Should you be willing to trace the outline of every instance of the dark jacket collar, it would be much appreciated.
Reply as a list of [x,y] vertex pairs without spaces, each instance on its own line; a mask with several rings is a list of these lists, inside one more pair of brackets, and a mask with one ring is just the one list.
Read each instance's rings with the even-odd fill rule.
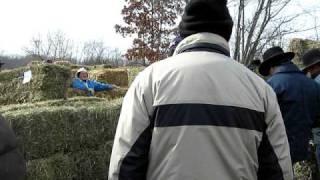
[[277,67],[277,69],[275,71],[274,75],[280,73],[300,73],[304,74],[303,73],[296,65],[291,62],[290,62],[283,64]]

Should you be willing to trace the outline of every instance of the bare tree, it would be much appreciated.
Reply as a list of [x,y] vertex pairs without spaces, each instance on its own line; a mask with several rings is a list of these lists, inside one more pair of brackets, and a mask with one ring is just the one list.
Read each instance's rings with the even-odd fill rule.
[[94,40],[95,41],[89,41],[85,43],[84,44],[82,51],[81,59],[80,62],[86,64],[108,64],[114,66],[118,66],[123,64],[122,61],[122,55],[119,49],[110,48],[106,47],[103,41],[99,40],[98,41]]
[[99,64],[103,63],[105,56],[106,49],[104,44],[103,41],[97,41],[93,40],[95,41],[91,41],[84,43],[84,44],[82,52],[82,62],[86,63],[87,62],[94,62]]
[[[247,65],[257,56],[261,55],[262,51],[269,45],[280,45],[284,41],[283,37],[286,35],[301,31],[301,30],[294,29],[292,24],[294,21],[301,14],[297,14],[285,15],[283,12],[292,0],[243,0],[235,1],[236,0],[228,2],[233,4],[237,8],[235,29],[235,41],[233,49],[234,51],[233,57],[240,62]],[[247,13],[252,12],[254,13]]]
[[41,60],[51,59],[52,60],[68,60],[72,59],[73,53],[73,44],[72,40],[68,39],[64,33],[60,31],[56,31],[56,32],[47,34],[46,38],[44,38],[40,35],[36,36],[31,39],[31,43],[29,47],[25,48],[25,51],[27,54],[40,59]]

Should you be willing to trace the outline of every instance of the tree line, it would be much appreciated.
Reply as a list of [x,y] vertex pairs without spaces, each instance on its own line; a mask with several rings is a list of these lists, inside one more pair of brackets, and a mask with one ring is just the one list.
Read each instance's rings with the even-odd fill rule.
[[[289,40],[285,38],[296,33],[308,31],[314,31],[316,40],[318,40],[318,31],[317,18],[314,12],[306,10],[302,13],[298,12],[290,14],[286,13],[288,9],[294,0],[229,0],[229,8],[234,14],[234,27],[233,36],[230,44],[234,59],[246,65],[255,59],[261,56],[262,52],[269,47],[277,45],[282,47]],[[171,40],[178,34],[177,29],[179,17],[181,17],[183,9],[188,0],[125,0],[125,5],[122,10],[123,22],[115,26],[115,31],[125,37],[129,36],[134,37],[131,48],[127,50],[125,55],[128,60],[136,61],[139,60],[145,65],[147,61],[151,63],[162,59],[167,56],[168,48]],[[307,16],[315,22],[309,27],[297,27],[296,25],[302,16],[305,17]]]
[[68,38],[66,34],[61,31],[56,31],[54,32],[50,32],[45,35],[39,35],[32,37],[28,46],[23,48],[25,55],[14,56],[10,55],[5,55],[4,52],[0,53],[0,63],[4,63],[1,69],[10,69],[18,67],[27,65],[30,61],[45,61],[49,60],[54,61],[68,61],[75,64],[92,65],[107,64],[113,66],[122,66],[128,62],[122,57],[122,53],[119,49],[107,47],[105,43],[101,40],[93,40],[82,43],[75,43],[72,39]]

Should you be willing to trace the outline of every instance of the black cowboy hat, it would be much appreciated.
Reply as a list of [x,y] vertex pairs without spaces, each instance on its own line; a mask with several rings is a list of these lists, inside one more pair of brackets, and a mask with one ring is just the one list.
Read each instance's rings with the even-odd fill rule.
[[313,49],[308,51],[303,55],[302,60],[304,66],[301,70],[305,72],[311,67],[319,63],[320,63],[320,49]]
[[263,54],[263,61],[260,66],[259,69],[259,73],[264,76],[268,76],[269,75],[269,71],[272,66],[279,65],[285,62],[291,61],[294,58],[295,54],[296,53],[290,52],[285,53],[281,47],[276,46],[269,49]]

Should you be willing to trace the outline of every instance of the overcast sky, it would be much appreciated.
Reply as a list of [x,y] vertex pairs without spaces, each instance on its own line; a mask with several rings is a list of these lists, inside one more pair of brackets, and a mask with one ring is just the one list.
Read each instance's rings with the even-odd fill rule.
[[[45,35],[49,32],[53,32],[60,30],[64,32],[68,38],[75,40],[77,42],[84,42],[90,40],[103,40],[107,46],[117,48],[124,50],[130,46],[130,39],[126,38],[123,38],[115,33],[114,25],[122,21],[120,13],[124,4],[123,0],[0,0],[0,24],[0,50],[4,51],[7,54],[22,54],[23,52],[22,48],[28,46],[30,39],[38,34]],[[295,0],[300,2],[296,3],[291,9],[293,11],[304,9],[309,9],[315,6],[319,7],[319,0]]]

